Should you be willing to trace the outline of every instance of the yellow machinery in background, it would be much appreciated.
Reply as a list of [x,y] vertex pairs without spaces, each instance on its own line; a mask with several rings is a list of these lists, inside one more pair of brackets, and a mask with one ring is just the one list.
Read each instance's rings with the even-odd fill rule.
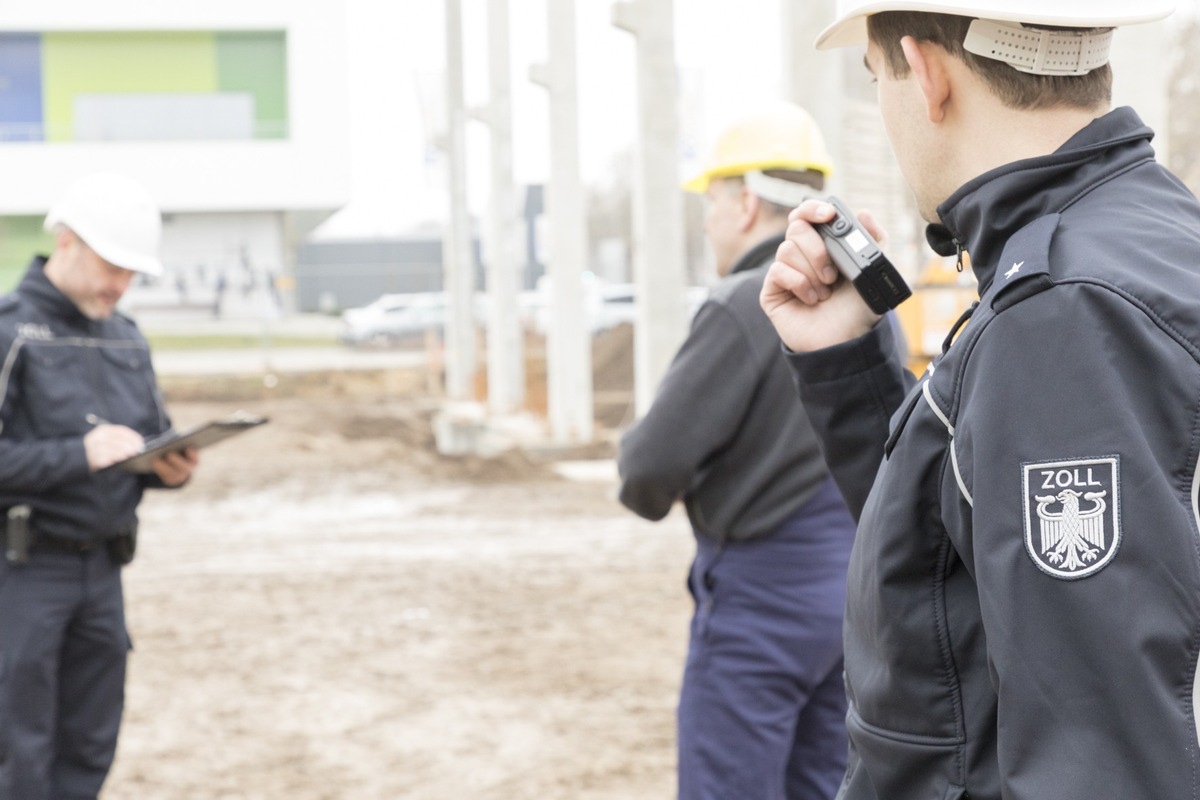
[[940,352],[945,338],[962,314],[978,297],[976,280],[970,268],[968,255],[963,253],[963,270],[959,273],[955,257],[935,257],[925,264],[912,287],[913,295],[895,310],[908,344],[909,368],[918,376],[922,374],[934,356]]

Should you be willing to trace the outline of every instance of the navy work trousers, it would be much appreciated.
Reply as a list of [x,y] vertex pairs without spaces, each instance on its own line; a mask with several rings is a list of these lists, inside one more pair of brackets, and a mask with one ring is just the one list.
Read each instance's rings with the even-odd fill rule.
[[678,713],[678,772],[680,800],[827,800],[835,795],[845,771],[848,748],[842,662],[842,631],[847,567],[855,526],[832,480],[827,482],[816,496],[776,532],[761,539],[717,545],[701,536],[688,584],[696,603]]
[[124,702],[125,671],[130,642],[125,624],[120,569],[102,546],[82,553],[32,551],[26,564],[12,565],[0,557],[0,777],[0,800],[95,800],[113,761]]

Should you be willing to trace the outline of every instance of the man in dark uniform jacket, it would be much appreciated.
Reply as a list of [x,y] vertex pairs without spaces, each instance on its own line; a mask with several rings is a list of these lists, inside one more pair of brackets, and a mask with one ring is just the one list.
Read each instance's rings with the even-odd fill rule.
[[809,222],[828,222],[832,210],[817,201],[799,207],[763,288],[762,303],[789,349],[803,398],[839,486],[860,521],[848,577],[845,658],[852,754],[841,797],[847,800],[1093,800],[1097,798],[1193,798],[1200,794],[1197,661],[1200,650],[1200,445],[1200,202],[1155,159],[1151,131],[1130,108],[1112,109],[1108,50],[1114,26],[1163,17],[1171,5],[1158,0],[844,1],[820,45],[867,44],[866,58],[894,153],[928,223],[929,242],[945,256],[966,250],[981,292],[973,314],[918,381],[889,350],[890,332],[828,264],[826,249]]
[[163,271],[157,255],[161,228],[160,211],[143,188],[123,176],[99,172],[74,183],[51,208],[45,225],[55,236],[50,258],[36,257],[15,292],[0,299],[0,504],[4,511],[5,558],[0,560],[0,797],[4,800],[59,800],[97,797],[113,759],[123,706],[126,657],[131,645],[125,624],[120,568],[133,556],[137,526],[136,510],[145,487],[179,487],[189,478],[199,459],[193,450],[157,458],[149,475],[108,467],[141,451],[145,440],[171,428],[152,368],[147,344],[134,323],[114,309],[136,273],[156,275]]

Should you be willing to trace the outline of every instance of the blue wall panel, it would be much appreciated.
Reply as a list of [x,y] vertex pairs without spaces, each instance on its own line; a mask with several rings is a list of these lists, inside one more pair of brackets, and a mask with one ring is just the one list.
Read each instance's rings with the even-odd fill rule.
[[29,33],[2,33],[0,37],[0,141],[23,141],[40,140],[44,139],[43,126],[41,48],[41,38],[39,34]]

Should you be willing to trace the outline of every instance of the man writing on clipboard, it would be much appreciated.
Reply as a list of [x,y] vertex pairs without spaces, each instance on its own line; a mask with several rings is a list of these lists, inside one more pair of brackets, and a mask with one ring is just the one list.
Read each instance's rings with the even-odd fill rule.
[[126,657],[131,645],[125,624],[120,570],[133,556],[137,524],[136,510],[145,488],[181,486],[199,463],[194,448],[163,455],[145,475],[108,467],[143,451],[144,441],[172,428],[150,362],[148,345],[135,324],[114,309],[137,272],[159,276],[160,210],[143,188],[121,175],[96,173],[73,184],[50,209],[45,226],[55,235],[52,256],[35,258],[14,292],[0,299],[0,509],[4,510],[5,555],[0,566],[0,799],[96,798],[112,763],[123,706]]

